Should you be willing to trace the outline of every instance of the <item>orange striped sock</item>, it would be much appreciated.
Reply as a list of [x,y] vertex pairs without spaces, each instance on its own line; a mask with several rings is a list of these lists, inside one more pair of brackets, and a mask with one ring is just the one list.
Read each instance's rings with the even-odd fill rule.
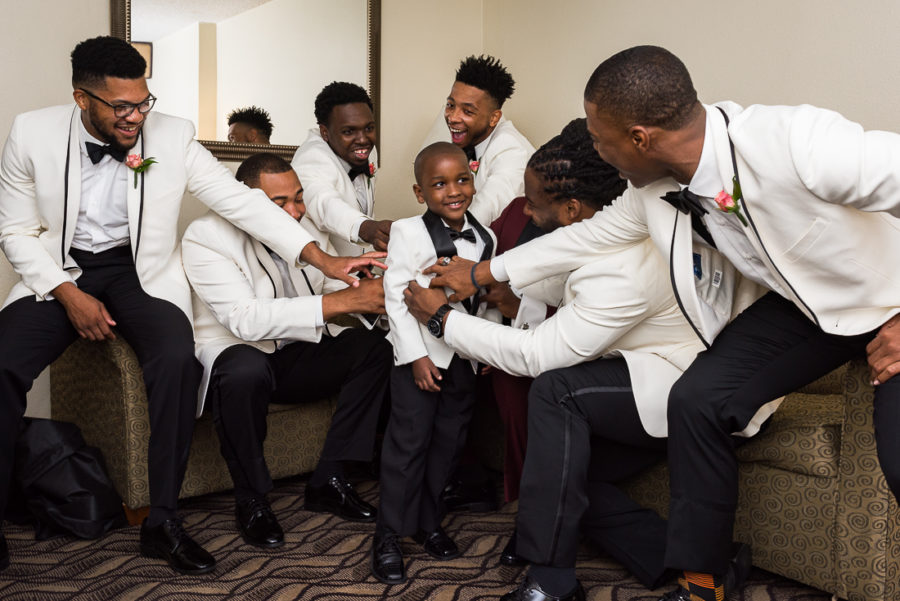
[[687,591],[689,592],[691,601],[725,601],[725,595],[724,586],[722,579],[708,573],[704,573],[684,571],[683,577],[678,579],[679,584]]

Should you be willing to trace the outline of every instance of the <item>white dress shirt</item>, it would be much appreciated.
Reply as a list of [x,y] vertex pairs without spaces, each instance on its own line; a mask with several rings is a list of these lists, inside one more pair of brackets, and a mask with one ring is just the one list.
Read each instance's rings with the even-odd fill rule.
[[[278,269],[282,281],[284,292],[284,298],[294,298],[299,296],[297,291],[290,276],[289,267],[286,261],[275,252],[269,250],[269,254]],[[322,296],[316,294],[307,280],[310,295],[317,299],[315,321],[316,327],[321,327],[325,325],[322,304]],[[278,341],[277,347],[282,348],[287,342],[293,342],[293,340],[286,339]]]
[[71,246],[77,249],[97,253],[119,246],[124,246],[130,244],[127,208],[127,192],[126,188],[129,170],[124,164],[105,154],[95,166],[88,155],[84,142],[91,142],[102,146],[106,144],[88,133],[82,122],[79,118],[80,136],[82,186],[78,217]]
[[[371,177],[365,173],[357,175],[351,182],[362,212],[368,215],[372,209],[369,205],[369,189]],[[369,217],[363,216],[355,223],[351,229],[351,236],[354,241],[359,242],[364,242],[359,237],[359,230],[363,222],[369,220]],[[352,166],[345,160],[339,156],[335,155],[342,166],[345,172],[349,173]]]

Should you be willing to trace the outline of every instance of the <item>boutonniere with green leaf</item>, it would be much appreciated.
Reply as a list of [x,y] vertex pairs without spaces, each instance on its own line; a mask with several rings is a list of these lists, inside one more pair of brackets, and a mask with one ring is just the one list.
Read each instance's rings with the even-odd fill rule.
[[134,172],[134,187],[137,188],[138,182],[138,174],[142,173],[148,169],[153,164],[158,162],[152,157],[144,159],[138,154],[131,154],[127,156],[124,164]]
[[727,213],[735,214],[740,220],[743,226],[749,226],[741,212],[741,208],[738,202],[742,197],[740,185],[736,176],[733,176],[733,193],[729,194],[723,189],[714,199],[720,210]]

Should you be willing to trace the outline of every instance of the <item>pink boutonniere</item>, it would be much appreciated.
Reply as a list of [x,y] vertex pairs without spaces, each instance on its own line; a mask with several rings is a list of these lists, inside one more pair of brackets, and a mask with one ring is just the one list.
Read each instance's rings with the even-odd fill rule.
[[148,169],[153,164],[158,162],[152,157],[144,159],[138,154],[131,154],[126,157],[125,165],[134,172],[134,187],[137,188],[138,182],[138,174],[142,173]]
[[477,160],[473,160],[469,162],[469,165],[470,169],[473,173],[477,173],[479,166],[479,161]]
[[714,199],[719,209],[724,212],[734,214],[739,218],[743,226],[749,225],[741,212],[741,208],[737,201],[741,200],[741,189],[736,177],[733,177],[733,196],[729,194],[723,189]]

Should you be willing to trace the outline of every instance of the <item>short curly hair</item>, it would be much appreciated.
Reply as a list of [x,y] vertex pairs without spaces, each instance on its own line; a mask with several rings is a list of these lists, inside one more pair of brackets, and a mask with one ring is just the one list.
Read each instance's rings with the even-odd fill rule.
[[636,46],[617,53],[600,64],[592,74],[586,86],[584,94],[585,100],[595,104],[617,121],[629,125],[637,124],[660,127],[669,130],[679,129],[686,124],[699,104],[697,94],[688,71],[680,59],[664,48],[653,46]]
[[374,110],[373,104],[366,90],[357,84],[334,81],[324,87],[315,99],[314,108],[315,117],[318,124],[327,125],[333,108],[340,105],[355,103],[366,103],[370,109]]
[[602,209],[623,193],[627,186],[627,182],[619,176],[617,169],[602,160],[595,150],[586,126],[586,119],[580,118],[571,121],[560,133],[538,149],[530,158],[527,166],[541,176],[544,192],[548,194],[554,202],[562,202],[574,198],[598,210]]
[[462,60],[456,74],[456,81],[475,87],[487,93],[497,103],[497,108],[501,108],[506,100],[510,98],[515,89],[515,81],[499,60],[494,57],[485,55],[477,56],[472,55]]
[[267,137],[271,137],[273,131],[273,127],[269,113],[265,110],[256,106],[248,106],[250,107],[236,109],[227,115],[227,124],[231,125],[235,123],[245,123],[255,128]]
[[272,153],[257,153],[244,160],[238,168],[235,175],[236,179],[242,182],[249,187],[254,188],[259,187],[260,175],[265,173],[272,174],[284,173],[289,171],[293,168],[286,160]]
[[137,79],[143,77],[146,71],[146,61],[135,48],[123,40],[110,36],[100,36],[79,42],[71,52],[72,78],[72,87],[105,87],[105,77],[113,77],[125,79]]

